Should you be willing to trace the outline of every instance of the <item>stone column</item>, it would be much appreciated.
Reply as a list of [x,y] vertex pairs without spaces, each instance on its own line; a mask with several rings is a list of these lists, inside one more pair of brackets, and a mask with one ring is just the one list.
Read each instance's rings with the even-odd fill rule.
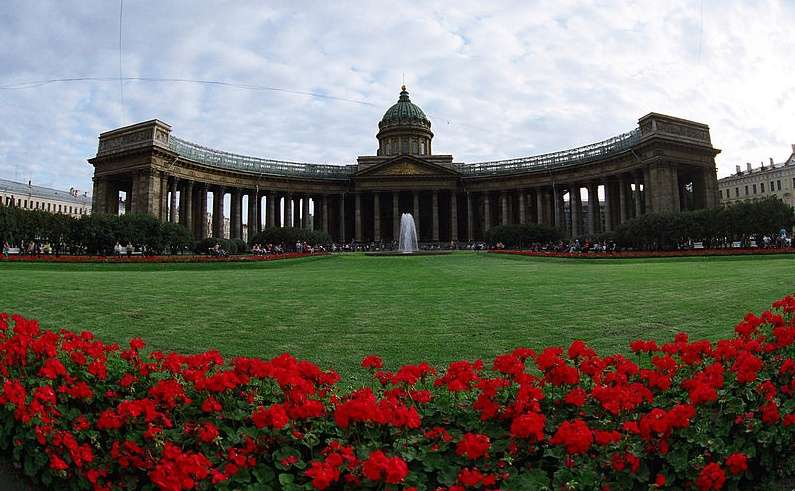
[[275,191],[269,191],[267,198],[267,214],[266,219],[267,227],[272,228],[276,226],[276,205],[277,199]]
[[711,161],[709,167],[704,169],[702,173],[703,177],[704,190],[705,194],[704,205],[708,208],[714,208],[720,206],[720,201],[718,195],[718,182],[714,162]]
[[508,225],[508,208],[507,193],[503,190],[500,194],[500,211],[501,215],[500,220],[501,225]]
[[672,209],[675,213],[681,211],[680,195],[680,191],[678,173],[678,169],[673,166],[670,170],[671,174],[672,204]]
[[178,217],[177,208],[177,199],[178,177],[172,177],[170,184],[170,189],[171,195],[170,200],[170,204],[169,221],[172,223],[177,223],[177,215]]
[[438,195],[438,191],[435,189],[432,193],[432,240],[438,243],[439,239],[439,216]]
[[576,238],[582,235],[581,220],[582,216],[581,197],[579,185],[570,185],[570,204],[571,226],[571,234],[572,238]]
[[467,240],[471,242],[474,241],[474,222],[471,192],[467,191],[466,194],[467,220]]
[[450,193],[450,228],[451,226],[450,240],[454,242],[458,242],[458,221],[457,198],[456,191],[452,190]]
[[138,186],[139,188],[138,180],[138,176],[137,172],[134,172],[131,177],[128,193],[127,191],[127,199],[125,205],[125,214],[132,214],[139,213],[138,208]]
[[239,188],[233,188],[230,194],[230,239],[241,239],[241,221],[242,215],[241,211],[242,207],[242,195]]
[[[108,180],[104,177],[95,177],[93,179],[92,204],[92,214],[101,214],[108,213],[108,204],[110,193],[108,193]],[[1,205],[6,203],[0,203]]]
[[136,213],[146,214],[157,219],[159,215],[159,194],[160,180],[157,171],[147,169],[138,174],[135,185],[135,197],[137,205],[134,209]]
[[547,192],[540,188],[536,188],[536,204],[537,224],[545,224],[544,196]]
[[160,194],[160,222],[168,222],[168,175],[164,172],[161,173]]
[[361,198],[361,193],[356,191],[355,196],[355,212],[354,234],[356,242],[362,242],[363,238],[362,233],[362,221]]
[[[310,229],[309,210],[309,202],[310,198],[309,195],[304,195],[302,199],[302,215],[301,219],[303,228]],[[314,212],[317,214],[317,211]]]
[[380,206],[380,196],[378,192],[373,192],[373,240],[379,243],[381,239]]
[[292,194],[288,193],[284,195],[284,202],[282,222],[281,225],[283,228],[288,227],[292,227]]
[[193,206],[193,194],[194,182],[189,180],[185,182],[183,191],[184,195],[183,204],[184,202],[184,225],[188,231],[192,231],[194,229]]
[[611,183],[609,180],[605,179],[603,182],[604,190],[605,206],[605,210],[604,231],[608,232],[612,231],[613,227],[613,200],[612,196]]
[[590,217],[588,229],[591,236],[595,235],[600,232],[601,214],[598,196],[598,183],[590,183],[588,187],[589,199],[589,211]]
[[417,236],[418,243],[421,239],[420,217],[419,200],[419,192],[414,190],[413,195],[413,214]]
[[248,232],[247,240],[250,242],[256,234],[260,232],[259,205],[259,194],[257,190],[249,190],[248,193],[248,226],[247,224]]
[[634,216],[637,217],[641,216],[642,198],[640,188],[640,177],[636,174],[634,180],[635,189],[633,194],[634,210]]
[[113,182],[107,182],[105,201],[106,203],[106,212],[114,216],[119,216],[119,188],[117,184]]
[[180,192],[177,205],[178,213],[177,223],[184,224],[186,219],[185,210],[185,181],[181,181],[179,184],[178,189]]
[[400,220],[401,218],[399,208],[399,192],[395,190],[392,194],[393,221],[393,240],[399,240],[400,226]]
[[518,193],[519,215],[519,224],[526,225],[526,211],[525,191],[520,189]]
[[255,229],[258,233],[264,229],[265,223],[262,216],[263,212],[262,201],[263,195],[257,190],[253,191],[255,198],[255,208],[256,212],[255,219]]
[[321,230],[325,233],[329,233],[328,218],[328,195],[324,194],[320,198],[321,207],[322,211],[321,224]]
[[553,185],[552,194],[552,204],[553,222],[555,227],[562,231],[566,231],[565,222],[562,209],[560,205],[563,199],[561,190],[557,186]]
[[197,231],[199,240],[207,238],[208,234],[207,186],[204,182],[197,185],[197,192],[199,193],[198,210],[199,211]]
[[625,223],[627,220],[627,210],[626,183],[623,177],[618,177],[619,203],[619,225]]
[[489,193],[484,191],[483,196],[484,220],[484,238],[486,233],[491,227],[490,218],[491,220]]
[[653,203],[653,196],[655,192],[653,180],[651,177],[651,169],[647,166],[643,168],[642,180],[643,178],[642,205],[642,213],[647,214],[655,211]]
[[300,203],[301,198],[299,196],[301,195],[294,195],[293,198],[292,208],[293,212],[293,217],[292,226],[296,228],[302,228],[301,222]]
[[213,192],[213,203],[212,226],[212,233],[214,238],[223,238],[223,230],[224,218],[223,214],[224,210],[224,205],[223,201],[224,197],[224,191],[223,187],[217,187]]
[[339,239],[341,243],[345,243],[345,217],[346,219],[345,210],[345,194],[343,193],[339,195]]

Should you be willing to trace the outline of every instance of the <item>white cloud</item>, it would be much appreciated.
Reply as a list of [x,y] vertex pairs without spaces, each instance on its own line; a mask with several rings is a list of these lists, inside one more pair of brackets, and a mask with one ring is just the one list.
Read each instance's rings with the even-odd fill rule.
[[[370,103],[364,104],[265,90],[250,90],[185,83],[125,82],[123,120],[117,81],[60,83],[20,90],[0,90],[0,175],[47,185],[90,188],[92,169],[85,161],[95,153],[97,133],[128,123],[157,117],[173,125],[175,135],[223,150],[288,160],[346,162],[375,151],[378,119],[395,100],[404,72],[413,98],[433,120],[434,151],[452,153],[457,161],[468,162],[543,153],[591,143],[634,128],[639,117],[653,110],[710,124],[714,145],[724,150],[718,158],[720,176],[732,172],[736,163],[783,160],[795,138],[791,131],[795,104],[792,57],[795,41],[791,33],[795,11],[792,3],[706,0],[699,1],[645,2],[556,1],[514,2],[347,2],[159,2],[143,0],[124,4],[124,68],[126,76],[212,80],[312,92]],[[118,75],[118,3],[109,1],[33,2],[10,0],[0,14],[0,84],[65,77],[114,77]]]

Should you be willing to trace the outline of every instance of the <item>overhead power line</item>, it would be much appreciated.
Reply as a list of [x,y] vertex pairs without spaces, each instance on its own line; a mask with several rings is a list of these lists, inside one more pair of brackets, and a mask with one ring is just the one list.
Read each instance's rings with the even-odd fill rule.
[[0,85],[0,90],[18,90],[34,88],[60,83],[85,82],[114,82],[118,81],[127,82],[183,83],[218,86],[255,91],[269,91],[300,95],[377,107],[379,106],[368,101],[334,96],[315,92],[301,90],[223,81],[177,78],[143,77],[67,77],[30,81],[4,85]]
[[123,125],[125,121],[124,87],[123,66],[122,34],[123,6],[124,0],[120,0],[119,19],[119,81],[120,93],[121,115],[121,124]]

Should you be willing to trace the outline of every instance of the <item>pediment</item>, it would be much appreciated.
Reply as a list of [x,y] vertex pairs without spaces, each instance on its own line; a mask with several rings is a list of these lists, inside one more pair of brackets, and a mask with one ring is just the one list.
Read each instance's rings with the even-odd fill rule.
[[357,172],[356,177],[428,177],[432,176],[443,177],[449,177],[459,175],[456,171],[450,168],[427,161],[423,159],[412,156],[403,155],[372,166]]

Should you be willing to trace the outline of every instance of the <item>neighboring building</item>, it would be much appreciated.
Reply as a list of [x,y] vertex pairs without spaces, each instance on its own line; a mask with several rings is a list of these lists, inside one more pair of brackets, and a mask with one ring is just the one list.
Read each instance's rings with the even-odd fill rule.
[[750,200],[752,201],[770,197],[776,198],[791,206],[795,206],[795,144],[791,144],[792,151],[789,157],[782,163],[775,163],[771,157],[767,166],[763,161],[760,167],[753,168],[751,163],[747,163],[744,171],[740,165],[736,165],[736,174],[718,180],[720,203],[724,205]]
[[30,181],[26,184],[8,180],[0,179],[0,206],[13,206],[28,210],[40,210],[52,213],[61,213],[77,217],[91,213],[92,199],[88,194],[72,188],[68,191],[33,185]]
[[[294,226],[326,231],[337,241],[388,241],[397,238],[401,213],[413,213],[421,242],[481,240],[488,229],[497,224],[541,223],[556,227],[574,237],[612,230],[628,219],[648,212],[667,212],[720,206],[714,157],[721,151],[712,146],[708,125],[656,113],[644,115],[633,130],[604,141],[569,150],[508,160],[473,163],[456,163],[452,155],[435,153],[430,120],[402,88],[398,101],[387,110],[378,125],[376,155],[360,156],[355,164],[339,165],[290,162],[239,155],[212,149],[172,136],[170,126],[157,119],[101,133],[96,156],[88,160],[94,167],[94,209],[96,213],[118,213],[118,196],[125,192],[132,211],[184,224],[197,238],[225,236],[224,215],[230,216],[229,237],[242,238],[244,220],[257,231],[263,227]],[[224,212],[225,195],[230,194],[230,207]],[[581,200],[581,188],[588,189],[588,200]],[[209,224],[203,219],[208,213],[214,217]],[[310,208],[316,216],[310,221]],[[212,209],[207,205],[212,194]]]

